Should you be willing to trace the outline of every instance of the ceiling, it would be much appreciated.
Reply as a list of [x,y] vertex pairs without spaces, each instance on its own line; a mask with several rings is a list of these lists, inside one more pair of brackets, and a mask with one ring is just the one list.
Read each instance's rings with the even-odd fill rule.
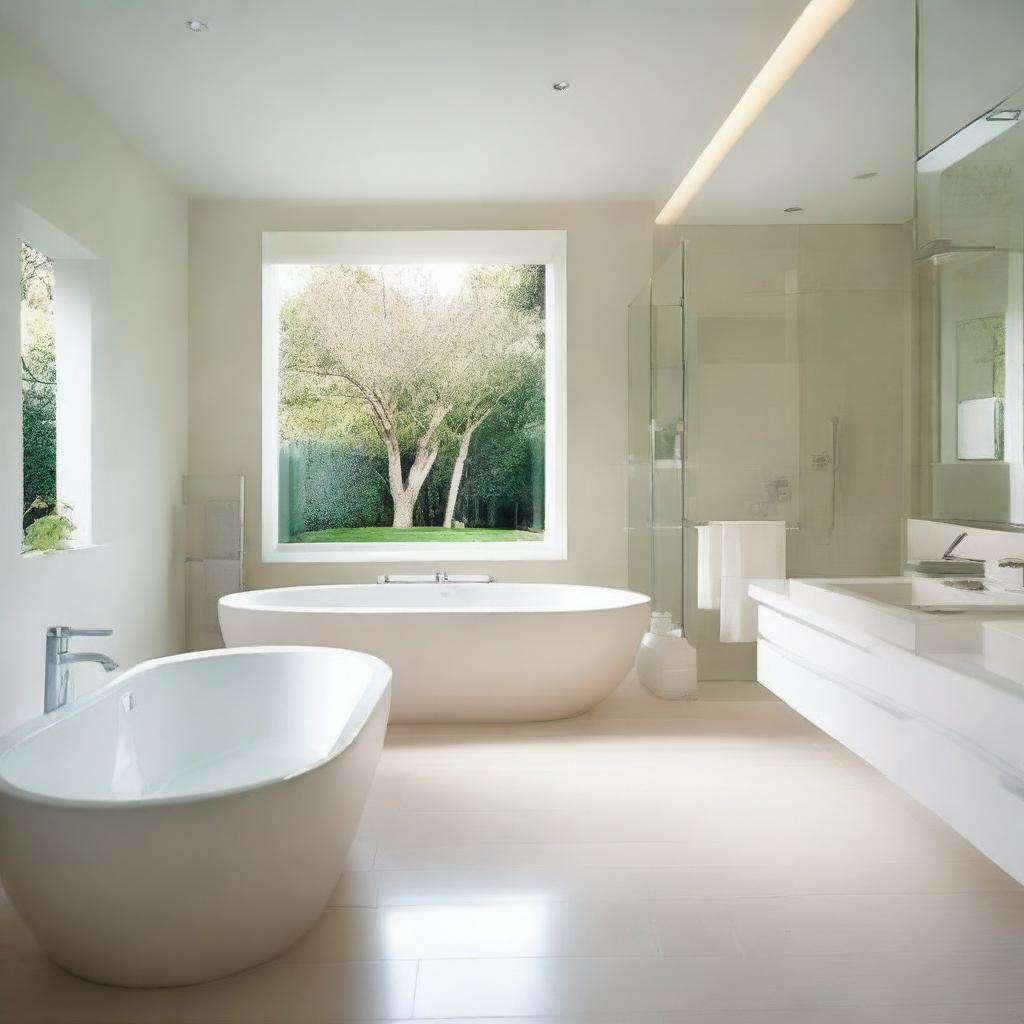
[[[71,80],[148,156],[193,197],[383,202],[665,200],[804,6],[805,0],[283,0],[31,0],[0,0],[0,12],[35,41]],[[708,223],[763,223],[783,219],[782,206],[801,205],[812,222],[899,221],[909,218],[913,141],[913,0],[860,0],[775,99],[691,206],[685,220]],[[193,34],[183,24],[191,16],[207,22],[210,30]],[[879,177],[853,182],[852,175],[873,169]],[[565,93],[550,88],[560,78],[572,82]]]
[[[913,216],[913,178],[915,158],[915,25],[913,0],[857,0],[852,9],[815,49],[733,149],[684,214],[684,221],[695,223],[903,223]],[[782,211],[791,206],[803,207],[802,213],[787,215]],[[877,172],[877,176],[857,181],[854,175]]]

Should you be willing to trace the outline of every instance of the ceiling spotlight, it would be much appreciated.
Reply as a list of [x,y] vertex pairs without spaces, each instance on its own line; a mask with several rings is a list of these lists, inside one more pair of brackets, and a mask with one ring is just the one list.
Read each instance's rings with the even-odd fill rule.
[[201,20],[193,18],[185,20],[185,26],[189,31],[197,33],[208,30],[208,25]]
[[793,213],[799,212],[803,212],[803,208],[799,206],[792,206],[790,207],[784,208],[783,212],[788,214]]
[[866,180],[877,176],[879,172],[875,171],[870,171],[857,174],[853,176],[854,180]]
[[554,91],[563,92],[570,88],[570,81],[561,80],[553,83],[552,87]]

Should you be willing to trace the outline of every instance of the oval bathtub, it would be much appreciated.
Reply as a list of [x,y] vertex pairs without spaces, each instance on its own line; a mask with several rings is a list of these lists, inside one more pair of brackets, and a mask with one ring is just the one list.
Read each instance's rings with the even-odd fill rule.
[[629,672],[649,618],[649,599],[644,595],[608,588],[547,584],[396,584],[295,587],[238,593],[219,600],[221,630],[228,646],[284,643],[343,647],[365,651],[384,659],[394,670],[391,722],[517,722],[551,720],[575,715],[592,707],[608,695]]
[[295,941],[312,925],[329,900],[357,826],[382,746],[388,711],[389,667],[363,653],[302,647],[208,652],[144,662],[85,700],[27,724],[0,742],[0,877],[10,899],[45,951],[70,972],[103,983],[132,986],[179,985],[218,977],[268,959]]

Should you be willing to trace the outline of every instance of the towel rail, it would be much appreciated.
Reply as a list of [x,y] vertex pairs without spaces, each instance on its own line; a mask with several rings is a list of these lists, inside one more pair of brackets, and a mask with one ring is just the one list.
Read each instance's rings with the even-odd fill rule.
[[[730,522],[727,520],[684,520],[682,525],[686,528],[694,528],[711,525],[718,523]],[[786,522],[785,526],[785,530],[789,532],[801,530],[800,522],[792,523]],[[756,522],[770,522],[778,520],[769,520],[756,520]],[[750,521],[755,523],[755,520]]]

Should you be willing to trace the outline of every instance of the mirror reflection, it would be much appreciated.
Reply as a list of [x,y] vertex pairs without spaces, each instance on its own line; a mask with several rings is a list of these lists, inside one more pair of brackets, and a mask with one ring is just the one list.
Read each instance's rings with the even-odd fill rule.
[[916,179],[917,231],[923,372],[922,390],[932,390],[930,500],[932,517],[984,523],[1024,523],[1024,208],[1024,90],[1000,100],[918,159]]

